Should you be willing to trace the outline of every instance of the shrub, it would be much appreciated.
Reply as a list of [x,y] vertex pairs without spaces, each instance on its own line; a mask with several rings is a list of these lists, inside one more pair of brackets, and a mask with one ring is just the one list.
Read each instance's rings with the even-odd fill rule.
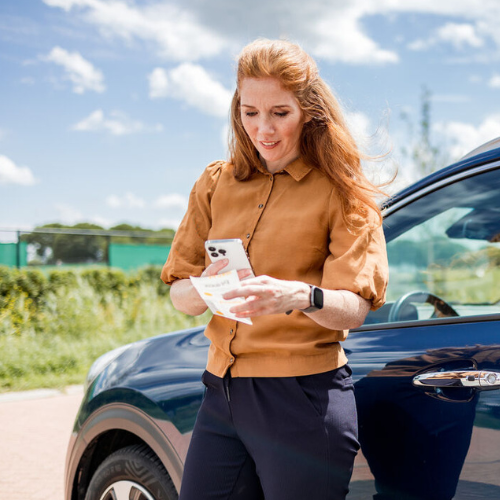
[[16,286],[19,293],[38,304],[43,298],[48,289],[48,281],[46,276],[38,269],[28,269],[21,271],[17,271],[16,282]]
[[159,278],[161,267],[151,266],[129,275],[119,270],[104,268],[81,270],[54,270],[45,275],[38,270],[20,270],[0,267],[0,391],[6,390],[61,386],[71,383],[82,383],[93,360],[108,350],[139,339],[206,323],[210,313],[195,318],[187,316],[175,310],[166,296],[169,289]]
[[81,271],[81,277],[91,285],[97,293],[104,295],[108,292],[112,292],[118,295],[122,295],[126,289],[128,280],[123,270],[96,268]]
[[164,284],[160,277],[162,266],[148,266],[140,269],[133,275],[130,278],[130,284],[134,283],[134,285],[145,283],[150,284],[156,287],[156,292],[161,296],[165,296],[169,293],[170,287]]
[[4,266],[0,266],[0,310],[6,307],[8,303],[8,300],[14,288],[15,280],[13,271],[8,267]]
[[51,291],[55,291],[59,288],[73,288],[77,286],[77,275],[75,271],[67,269],[69,270],[53,270],[49,275],[49,284]]

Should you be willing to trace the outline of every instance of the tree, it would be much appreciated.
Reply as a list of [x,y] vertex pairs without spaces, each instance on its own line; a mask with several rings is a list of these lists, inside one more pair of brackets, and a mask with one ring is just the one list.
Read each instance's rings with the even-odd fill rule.
[[[21,240],[33,245],[36,254],[44,264],[55,264],[59,262],[69,263],[90,262],[105,262],[107,259],[107,245],[106,236],[93,235],[89,234],[70,234],[51,232],[34,232],[21,235]],[[52,223],[36,227],[35,230],[40,231],[54,229],[58,229],[78,232],[78,230],[99,231],[104,230],[101,226],[89,223],[80,223],[73,226],[69,226],[57,223]]]
[[431,91],[424,85],[422,89],[420,100],[420,118],[417,132],[415,126],[407,112],[401,112],[401,118],[407,127],[409,139],[408,145],[401,148],[403,156],[409,160],[414,166],[419,179],[428,175],[437,170],[444,167],[451,161],[445,144],[435,142],[435,138],[432,137],[431,109],[432,95]]
[[[55,234],[52,248],[53,254],[53,259],[55,262],[74,263],[79,263],[83,262],[88,263],[107,262],[107,248],[108,246],[106,236],[101,236],[84,234],[80,235],[74,234]],[[98,225],[89,223],[80,223],[73,226],[71,229],[77,230],[81,229],[103,231],[102,227]]]
[[123,223],[110,228],[110,231],[121,231],[135,233],[148,233],[143,236],[113,236],[111,241],[114,243],[129,244],[164,245],[170,242],[175,234],[174,229],[160,229],[158,232],[150,229],[145,229],[139,226],[133,226]]
[[[127,224],[119,224],[107,230],[98,225],[90,223],[81,223],[70,226],[57,223],[53,223],[35,227],[35,232],[22,234],[20,239],[32,245],[41,264],[50,265],[61,263],[99,263],[108,261],[108,251],[109,243],[135,244],[166,245],[171,242],[175,233],[172,229],[162,229],[157,231]],[[101,234],[77,234],[94,231]],[[131,234],[113,235],[113,232],[122,232]],[[61,232],[49,232],[52,230],[61,230]]]

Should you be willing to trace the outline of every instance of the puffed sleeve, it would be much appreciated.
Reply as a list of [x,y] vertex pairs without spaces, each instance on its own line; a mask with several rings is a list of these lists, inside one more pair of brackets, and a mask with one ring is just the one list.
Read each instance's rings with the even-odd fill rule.
[[191,276],[200,276],[205,267],[205,252],[204,245],[212,223],[211,210],[211,200],[219,178],[223,162],[219,161],[209,165],[196,182],[191,192],[187,211],[176,233],[166,262],[162,270],[161,279],[170,286],[176,280],[189,278]]
[[[329,210],[330,230],[329,254],[324,265],[321,287],[326,289],[341,290],[349,290],[371,301],[371,310],[376,310],[384,304],[388,279],[388,265],[385,240],[382,227],[364,229],[356,233],[349,232],[343,218],[339,199],[334,190],[331,197]],[[371,215],[375,220],[375,214]]]

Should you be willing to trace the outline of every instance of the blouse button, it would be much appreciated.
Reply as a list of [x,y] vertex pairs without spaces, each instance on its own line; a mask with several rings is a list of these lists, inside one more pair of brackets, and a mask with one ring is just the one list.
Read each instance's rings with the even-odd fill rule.
[[234,357],[231,357],[229,360],[230,364],[233,364],[234,362]]
[[264,205],[263,204],[259,204],[258,208],[260,209],[263,208]]
[[247,239],[250,238],[250,234],[247,234],[246,237]]
[[230,334],[233,334],[234,332],[234,330],[232,329],[230,329]]

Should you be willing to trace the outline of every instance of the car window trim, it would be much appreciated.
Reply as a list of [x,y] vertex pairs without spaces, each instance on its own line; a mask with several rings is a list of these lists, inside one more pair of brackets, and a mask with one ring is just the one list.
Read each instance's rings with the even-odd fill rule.
[[374,323],[361,326],[355,329],[350,329],[350,333],[381,330],[397,329],[424,326],[443,325],[469,323],[469,324],[496,321],[500,321],[500,312],[488,315],[466,316],[452,317],[444,319],[445,318],[440,318],[421,320],[404,321],[379,323]]
[[[356,332],[395,329],[448,324],[475,323],[473,322],[500,321],[500,314],[493,314],[491,315],[465,316],[449,318],[445,320],[442,318],[423,320],[404,321],[388,323],[375,323],[364,325],[349,331]],[[460,180],[467,178],[500,168],[500,159],[491,163],[479,166],[473,169],[458,173],[449,177],[442,179],[434,184],[427,186],[403,199],[399,200],[392,205],[383,210],[384,219],[392,213],[416,201],[425,195],[435,191]]]
[[394,212],[406,206],[419,199],[423,196],[462,179],[471,177],[495,169],[500,168],[500,160],[483,165],[467,171],[458,173],[449,177],[447,177],[433,184],[427,186],[403,199],[397,201],[383,210],[384,219]]

